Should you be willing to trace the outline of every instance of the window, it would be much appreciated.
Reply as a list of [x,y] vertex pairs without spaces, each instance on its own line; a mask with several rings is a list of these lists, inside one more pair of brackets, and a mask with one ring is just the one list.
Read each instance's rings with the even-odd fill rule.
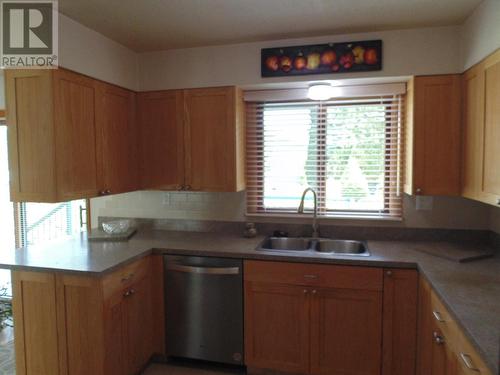
[[85,212],[86,208],[86,200],[75,200],[75,201],[56,203],[19,203],[17,207],[18,213],[18,217],[17,230],[19,246],[24,246],[42,243],[72,235],[86,230],[86,216]]
[[[402,214],[400,189],[401,173],[401,119],[402,97],[397,95],[369,98],[346,99],[324,102],[309,101],[270,103],[248,103],[247,108],[247,214],[288,214],[296,212],[302,192],[308,187],[315,189],[318,195],[318,211],[321,216],[398,217]],[[312,208],[313,197],[309,194],[306,199],[306,208]]]
[[[15,246],[14,231],[14,214],[13,205],[10,200],[9,183],[8,157],[7,152],[7,128],[2,120],[0,120],[0,242],[3,247],[8,247],[12,248]],[[9,270],[0,269],[0,301],[3,294],[11,295],[11,288],[10,283],[11,275]]]

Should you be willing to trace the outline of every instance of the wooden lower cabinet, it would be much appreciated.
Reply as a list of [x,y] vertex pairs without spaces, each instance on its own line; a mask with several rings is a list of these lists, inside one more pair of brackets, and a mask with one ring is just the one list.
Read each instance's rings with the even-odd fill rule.
[[129,371],[125,373],[139,373],[144,367],[149,360],[153,352],[152,342],[153,330],[151,323],[152,310],[151,301],[151,278],[146,276],[136,282],[129,290],[130,295],[124,297],[124,319],[125,324],[124,328],[125,334],[125,355],[127,367]]
[[426,280],[421,277],[419,285],[419,305],[418,334],[417,375],[492,375],[492,373],[465,337],[451,315],[443,305]]
[[416,360],[417,333],[418,289],[418,273],[416,270],[394,269],[384,269],[383,334],[383,346],[382,375],[415,374]]
[[58,336],[58,330],[56,317],[56,293],[55,278],[54,274],[18,271],[14,271],[12,275],[13,287],[13,312],[15,328],[16,375],[44,374],[49,375],[61,373],[59,369]]
[[154,353],[162,350],[155,345],[159,340],[154,336],[164,334],[160,329],[153,331],[153,304],[161,304],[161,295],[154,296],[151,281],[155,278],[152,270],[157,268],[152,264],[161,261],[161,257],[151,256],[138,261],[102,278],[97,277],[37,272],[13,271],[13,293],[17,375],[132,375],[139,374]]
[[[325,375],[375,375],[379,374],[414,375],[416,335],[417,272],[413,270],[392,270],[390,274],[379,268],[255,261],[245,261],[245,358],[250,373],[283,373]],[[382,350],[390,350],[390,356],[383,355]],[[399,307],[400,303],[412,305]]]
[[276,369],[292,373],[304,374],[308,372],[309,350],[308,344],[309,340],[309,310],[307,289],[301,286],[285,285],[280,284],[252,282],[246,281],[245,286],[245,350],[246,364],[253,368]]
[[318,288],[311,291],[311,302],[310,327],[311,331],[310,350],[310,373],[316,375],[342,375],[346,374],[372,375],[380,373],[381,355],[382,321],[382,292],[366,290]]

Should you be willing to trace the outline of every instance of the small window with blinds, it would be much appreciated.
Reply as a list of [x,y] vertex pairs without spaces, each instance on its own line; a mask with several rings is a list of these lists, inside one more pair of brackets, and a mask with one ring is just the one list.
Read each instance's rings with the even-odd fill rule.
[[[288,102],[247,102],[247,214],[296,214],[302,193],[308,187],[314,188],[318,196],[318,214],[325,217],[400,218],[402,214],[401,179],[402,158],[401,137],[402,98],[399,94],[379,97],[341,99],[323,102],[306,101]],[[313,205],[313,196],[306,197],[305,207],[311,209]]]
[[23,202],[18,204],[16,208],[17,214],[16,230],[18,246],[24,246],[42,244],[54,240],[74,235],[86,230],[86,200],[76,200],[67,202],[55,203],[31,203]]

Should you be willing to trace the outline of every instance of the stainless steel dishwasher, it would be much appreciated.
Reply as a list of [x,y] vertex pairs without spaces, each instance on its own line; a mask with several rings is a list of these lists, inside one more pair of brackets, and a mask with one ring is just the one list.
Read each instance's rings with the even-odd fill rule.
[[221,258],[165,255],[164,259],[165,275],[165,304],[166,350],[169,356],[197,359],[223,363],[239,365],[243,365],[243,291],[242,260]]

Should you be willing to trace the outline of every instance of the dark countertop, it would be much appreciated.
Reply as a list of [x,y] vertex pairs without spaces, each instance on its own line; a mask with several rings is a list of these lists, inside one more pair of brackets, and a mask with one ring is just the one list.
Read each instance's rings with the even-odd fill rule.
[[368,247],[371,253],[371,257],[360,257],[302,252],[260,251],[254,250],[262,240],[263,235],[249,240],[234,234],[158,231],[142,231],[126,242],[88,242],[85,235],[43,246],[35,246],[16,250],[14,249],[0,251],[0,267],[16,270],[48,271],[70,273],[83,273],[89,275],[100,276],[136,259],[152,253],[232,257],[236,258],[315,263],[346,264],[377,267],[417,268],[430,283],[443,302],[448,308],[478,351],[494,373],[498,373],[498,367],[500,324],[500,253],[493,257],[466,263],[459,263],[418,251],[423,246],[462,250],[473,245],[435,242],[368,241]]

